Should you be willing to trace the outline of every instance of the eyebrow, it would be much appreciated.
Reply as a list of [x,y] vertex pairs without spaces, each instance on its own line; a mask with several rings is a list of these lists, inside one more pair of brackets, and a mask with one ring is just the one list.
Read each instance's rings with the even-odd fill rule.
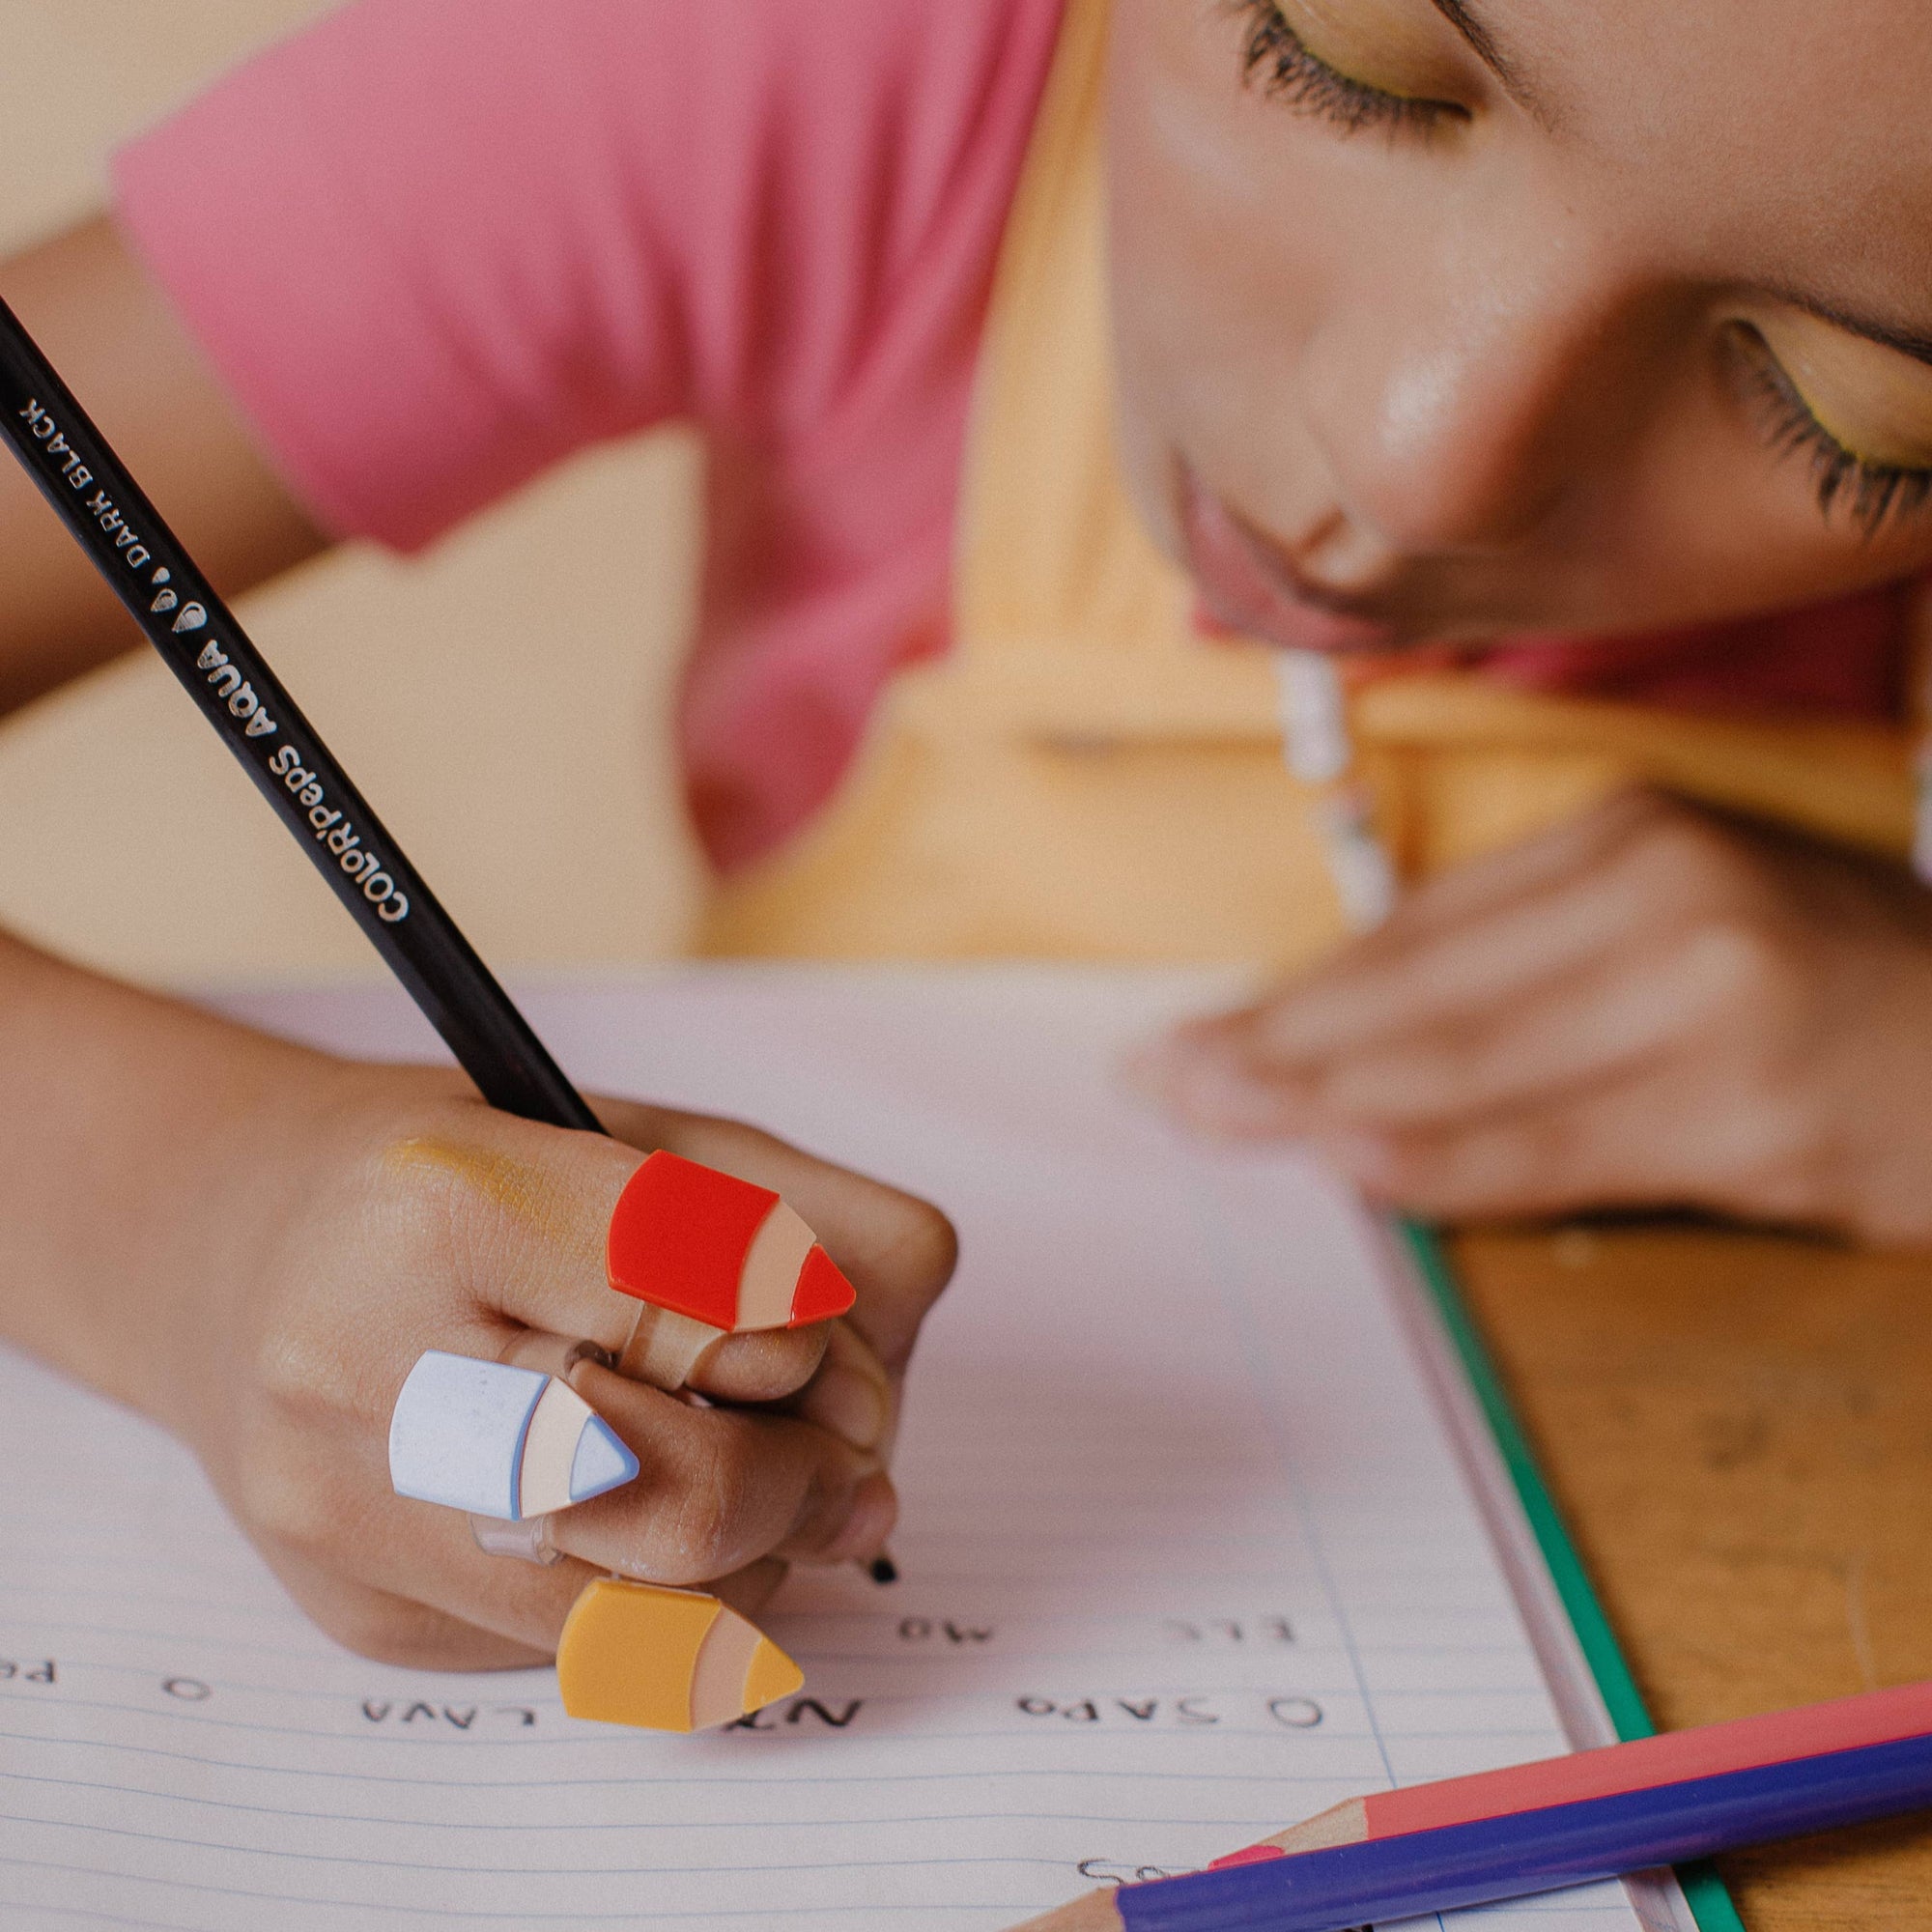
[[1524,79],[1515,62],[1502,49],[1492,33],[1464,0],[1432,0],[1435,7],[1495,77],[1508,96],[1534,118],[1548,127],[1550,119],[1547,109]]

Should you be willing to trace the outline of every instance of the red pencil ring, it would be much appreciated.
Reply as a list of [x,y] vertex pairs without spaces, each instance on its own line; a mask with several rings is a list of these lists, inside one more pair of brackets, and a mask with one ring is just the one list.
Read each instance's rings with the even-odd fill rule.
[[663,1151],[651,1154],[631,1177],[612,1212],[607,1246],[607,1271],[611,1289],[642,1304],[617,1363],[621,1373],[668,1391],[683,1387],[707,1350],[728,1334],[798,1328],[839,1317],[853,1308],[857,1293],[806,1223],[777,1192]]

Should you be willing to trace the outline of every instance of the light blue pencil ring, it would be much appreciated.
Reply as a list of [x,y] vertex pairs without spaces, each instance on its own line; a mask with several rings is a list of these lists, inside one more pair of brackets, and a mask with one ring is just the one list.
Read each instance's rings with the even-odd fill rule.
[[640,1473],[638,1459],[605,1420],[571,1387],[565,1377],[576,1360],[600,1357],[590,1345],[566,1345],[559,1374],[511,1361],[490,1362],[432,1350],[418,1358],[397,1398],[388,1434],[390,1479],[397,1494],[467,1512],[479,1546],[490,1551],[548,1565],[558,1558],[548,1528],[553,1515],[629,1484]]

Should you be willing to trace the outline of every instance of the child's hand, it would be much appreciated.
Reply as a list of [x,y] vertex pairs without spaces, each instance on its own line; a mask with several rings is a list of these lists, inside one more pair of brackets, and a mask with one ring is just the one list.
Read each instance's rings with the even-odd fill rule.
[[[195,1446],[230,1507],[304,1608],[338,1640],[373,1658],[434,1667],[491,1667],[547,1660],[573,1600],[593,1576],[610,1570],[676,1585],[717,1580],[741,1608],[755,1608],[790,1559],[822,1562],[876,1555],[894,1523],[896,1500],[885,1470],[901,1379],[922,1321],[952,1271],[952,1233],[934,1208],[737,1124],[605,1102],[600,1116],[631,1145],[529,1124],[487,1110],[453,1075],[354,1067],[301,1114],[301,1170],[230,1267],[217,1266],[171,1360],[152,1407]],[[564,1560],[548,1570],[483,1554],[462,1514],[393,1495],[385,1459],[388,1416],[409,1369],[430,1348],[495,1361],[516,1348],[544,1367],[542,1334],[621,1348],[639,1307],[606,1286],[603,1248],[612,1207],[643,1150],[663,1146],[778,1189],[808,1220],[859,1292],[855,1311],[831,1327],[737,1337],[718,1343],[692,1378],[705,1395],[760,1408],[699,1406],[582,1362],[571,1381],[639,1456],[639,1481],[554,1520]]]
[[1231,1134],[1308,1136],[1382,1202],[1425,1214],[1460,1216],[1554,1212],[1617,1205],[1675,1205],[1834,1227],[1879,1242],[1932,1240],[1932,897],[1899,869],[1648,794],[1629,794],[1564,828],[1419,888],[1383,928],[1250,1010],[1186,1028],[1142,1060],[1141,1076],[1192,1123]]

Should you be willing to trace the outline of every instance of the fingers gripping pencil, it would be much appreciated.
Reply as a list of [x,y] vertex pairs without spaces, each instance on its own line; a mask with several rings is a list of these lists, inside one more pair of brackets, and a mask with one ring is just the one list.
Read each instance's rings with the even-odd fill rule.
[[[620,1357],[582,1341],[566,1347],[564,1360],[550,1363],[554,1373],[567,1376],[571,1362],[587,1356],[670,1392],[682,1388],[710,1346],[729,1333],[807,1325],[846,1313],[855,1303],[855,1293],[801,1218],[775,1192],[661,1151],[639,1167],[616,1203],[607,1239],[609,1283],[615,1292],[640,1303]],[[498,1511],[473,1507],[470,1513],[475,1539],[488,1552],[545,1565],[558,1560],[547,1519],[556,1503],[508,1518]],[[883,1556],[867,1567],[876,1580],[895,1580],[895,1567]]]
[[[807,1326],[844,1315],[856,1304],[855,1291],[802,1219],[777,1193],[661,1151],[648,1158],[629,1181],[613,1211],[607,1244],[607,1272],[611,1290],[643,1302],[618,1365],[631,1377],[672,1391],[684,1386],[710,1347],[727,1334]],[[890,1555],[882,1552],[864,1567],[875,1582],[896,1582],[897,1567]]]
[[[492,1105],[557,1127],[601,1133],[601,1124],[356,788],[202,572],[9,307],[0,301],[0,433],[67,528]],[[485,1545],[544,1561],[542,1530],[552,1514],[630,1480],[638,1471],[628,1450],[557,1377],[443,1355],[419,1361],[398,1405],[390,1440],[392,1479],[400,1492],[469,1510],[472,1522],[539,1532]],[[682,1162],[644,1187],[654,1211],[626,1210],[622,1291],[667,1312],[639,1325],[632,1352],[665,1387],[680,1386],[711,1340],[727,1331],[797,1324],[844,1312],[852,1291],[776,1196]],[[635,1697],[604,1709],[599,1698],[629,1670],[657,1668],[647,1658],[610,1657],[608,1669],[580,1673],[577,1714],[631,1721],[620,1711],[646,1708]],[[630,1643],[649,1619],[587,1618],[573,1648],[580,1666],[605,1643]],[[771,1289],[796,1253],[790,1304],[777,1317]],[[784,1678],[767,1660],[738,1686],[741,1696]],[[310,812],[327,810],[336,830],[323,841]],[[708,1689],[686,1713],[724,1706]],[[697,1258],[696,1290],[675,1287]]]
[[[641,1304],[618,1367],[670,1391],[682,1387],[706,1350],[728,1334],[803,1326],[843,1315],[856,1294],[801,1217],[774,1192],[661,1151],[643,1161],[618,1198],[607,1236],[607,1274],[611,1289]],[[391,1479],[397,1493],[468,1511],[478,1545],[493,1553],[554,1563],[551,1516],[628,1483],[639,1473],[636,1456],[562,1378],[531,1368],[430,1351],[419,1359],[397,1398],[389,1436]],[[690,1731],[734,1721],[800,1689],[804,1676],[786,1655],[715,1597],[614,1577],[588,1585],[568,1618],[558,1652],[559,1684],[568,1715],[646,1728]]]
[[855,1304],[855,1293],[804,1220],[775,1192],[661,1151],[639,1166],[617,1202],[609,1230],[607,1263],[611,1288],[644,1304],[619,1364],[623,1373],[669,1390],[683,1386],[706,1350],[728,1334],[801,1327],[844,1315]]

